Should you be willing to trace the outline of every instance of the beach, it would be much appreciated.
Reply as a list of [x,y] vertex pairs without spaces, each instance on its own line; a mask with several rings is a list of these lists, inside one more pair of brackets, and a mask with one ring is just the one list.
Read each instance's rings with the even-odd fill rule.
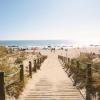
[[[35,75],[32,76],[35,77],[31,80],[29,82],[21,96],[20,95],[19,100],[23,100],[21,99],[30,100],[47,100],[51,99],[52,100],[52,99],[59,100],[59,99],[62,100],[63,97],[63,100],[84,100],[83,96],[82,98],[83,94],[85,98],[86,93],[85,95],[85,89],[80,90],[80,92],[76,89],[74,90],[73,83],[70,78],[68,78],[62,69],[62,68],[58,61],[57,60],[58,55],[65,56],[63,57],[69,58],[71,59],[76,58],[80,56],[80,53],[92,53],[99,54],[99,52],[100,48],[69,48],[71,49],[63,50],[56,50],[51,52],[51,50],[39,50],[37,51],[42,53],[40,54],[47,55],[48,57],[47,59],[42,66],[40,71]],[[63,91],[59,93],[55,92],[59,90],[57,87],[59,84],[62,88],[62,86],[66,85],[67,86],[62,89],[62,90]],[[72,92],[73,91],[75,91],[76,97],[73,96],[71,92],[68,92],[69,87],[70,87]],[[61,96],[61,94],[65,94],[65,96]],[[35,89],[38,88],[39,90],[39,91]],[[67,92],[63,92],[65,89],[66,91]],[[70,84],[71,86],[67,85]],[[48,90],[49,88],[51,90]],[[51,93],[48,92],[51,91]],[[67,95],[68,93],[69,97]],[[48,89],[46,89],[47,87]],[[26,99],[24,98],[28,98]],[[48,97],[49,99],[47,99]],[[50,84],[52,85],[49,85]]]
[[47,55],[48,58],[47,59],[42,65],[40,70],[35,74],[33,74],[33,78],[29,80],[28,84],[27,84],[25,89],[24,90],[24,91],[20,96],[18,100],[54,100],[52,99],[57,100],[83,100],[82,96],[81,95],[78,90],[74,87],[73,88],[71,80],[67,77],[60,64],[58,60],[58,55],[63,53],[64,54],[65,52],[61,50],[55,50],[55,52],[51,52],[51,50],[39,50],[39,53],[40,51],[42,55]]
[[1,13],[0,20],[0,100],[100,100],[100,0],[0,0],[0,15]]
[[[68,76],[63,69],[63,65],[59,62],[58,55],[65,57],[65,58],[76,59],[80,56],[81,53],[85,53],[99,55],[100,53],[100,48],[98,47],[74,47],[66,48],[62,46],[58,47],[60,48],[56,48],[49,46],[51,47],[43,48],[37,48],[32,47],[32,49],[23,49],[17,48],[19,49],[14,49],[14,53],[16,53],[12,55],[11,53],[8,57],[9,57],[10,66],[11,64],[13,69],[14,63],[19,56],[23,57],[25,58],[21,64],[23,64],[24,68],[25,81],[27,80],[27,82],[25,82],[25,86],[26,87],[22,88],[22,91],[20,91],[18,96],[17,99],[12,96],[13,97],[7,96],[7,100],[27,100],[50,100],[48,99],[44,99],[44,98],[48,97],[47,98],[58,100],[62,100],[61,98],[63,98],[63,100],[79,100],[83,100],[83,99],[82,95],[86,96],[85,91],[85,89],[80,90],[80,91],[74,86],[73,85],[73,81]],[[41,65],[40,69],[36,69],[36,72],[31,72],[33,73],[31,77],[33,78],[30,78],[29,73],[29,62],[33,63],[32,64],[32,68],[34,68],[34,60],[40,58],[45,55],[46,56],[47,56],[46,62],[45,60]],[[72,90],[73,91],[75,92],[75,96],[70,94],[72,94]],[[99,59],[96,61],[100,62],[100,58],[96,57]],[[34,98],[33,97],[32,95],[35,93],[36,94]],[[45,92],[47,92],[46,95],[42,96]],[[61,87],[64,86],[62,90],[59,86],[60,85]],[[58,91],[63,91],[61,92],[56,92]],[[28,96],[30,95],[32,96],[30,97]],[[33,99],[29,99],[30,98],[33,98]],[[39,86],[37,85],[38,83],[39,85]],[[51,90],[48,90],[49,88]],[[28,99],[24,99],[27,98],[29,98]],[[62,94],[64,93],[65,95]],[[70,91],[69,88],[70,87]],[[48,89],[46,89],[47,87]],[[10,91],[12,91],[11,89]],[[81,94],[80,92],[81,90]],[[42,99],[40,99],[41,97]],[[70,83],[70,86],[69,85]],[[37,88],[39,89],[36,89]],[[33,91],[35,92],[32,92]],[[64,92],[65,91],[67,92]],[[68,99],[69,98],[71,99]]]

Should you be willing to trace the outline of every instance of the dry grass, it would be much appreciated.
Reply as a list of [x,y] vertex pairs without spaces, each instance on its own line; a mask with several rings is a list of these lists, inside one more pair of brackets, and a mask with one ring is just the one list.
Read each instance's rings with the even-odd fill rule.
[[[5,76],[7,76],[11,74],[13,74],[19,70],[17,69],[19,68],[15,67],[17,63],[18,65],[23,62],[23,60],[25,60],[26,53],[24,52],[19,52],[21,53],[15,52],[13,52],[11,48],[9,49],[3,46],[0,46],[0,71],[1,71],[5,72]],[[25,81],[24,82],[20,82],[18,79],[18,82],[16,82],[6,87],[6,90],[7,94],[16,98],[18,98],[18,97],[23,90],[24,84],[27,82],[28,78],[29,77],[25,77]],[[11,57],[13,57],[11,58],[16,57],[16,59],[15,63],[12,64],[15,66],[11,67],[8,60],[10,56]]]
[[[84,77],[86,76],[86,70],[87,66],[84,66],[83,65],[85,64],[86,65],[88,63],[92,64],[91,69],[92,67],[92,86],[93,86],[91,90],[91,93],[93,93],[93,95],[97,92],[99,97],[100,97],[99,93],[100,95],[100,61],[98,62],[94,62],[96,61],[92,60],[96,58],[100,56],[90,53],[84,53],[80,55],[77,59],[80,63],[80,70],[79,68],[80,73],[79,78],[81,74],[84,74]],[[86,82],[86,78],[85,78],[81,77],[82,81],[83,79],[85,83]],[[84,69],[85,70],[82,70],[82,66],[83,66]]]

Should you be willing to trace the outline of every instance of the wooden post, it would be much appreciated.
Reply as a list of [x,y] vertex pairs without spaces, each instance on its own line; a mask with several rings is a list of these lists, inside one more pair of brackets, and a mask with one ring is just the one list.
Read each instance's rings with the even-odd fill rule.
[[91,88],[92,82],[92,77],[91,68],[91,64],[87,64],[86,77],[86,100],[92,100],[91,94],[91,90],[92,86]]
[[[79,75],[79,61],[76,62],[77,66],[74,70],[75,78],[74,77],[74,82],[73,86],[77,86],[76,85],[78,81],[78,78],[77,78]],[[81,76],[80,75],[80,77],[81,77]]]
[[68,64],[70,64],[70,58],[68,58]]
[[67,61],[68,66],[67,71],[70,67],[70,58],[68,58],[68,63]]
[[30,60],[29,63],[29,75],[32,79],[32,64]]
[[0,72],[0,100],[5,100],[5,94],[4,81],[4,72]]
[[40,59],[40,65],[42,62],[40,57]]
[[36,66],[36,60],[34,60],[34,66],[33,71],[36,72],[36,68],[37,64]]
[[41,58],[39,58],[39,63],[41,68]]
[[77,68],[79,71],[79,61],[75,62],[77,63]]
[[37,69],[40,69],[40,59],[38,57],[37,62]]
[[20,65],[20,81],[24,81],[24,69],[23,65]]

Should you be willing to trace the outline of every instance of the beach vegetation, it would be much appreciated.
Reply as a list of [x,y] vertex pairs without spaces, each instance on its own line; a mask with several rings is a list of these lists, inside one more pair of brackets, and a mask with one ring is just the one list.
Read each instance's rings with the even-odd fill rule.
[[26,58],[26,53],[25,52],[21,52],[20,54],[15,61],[15,64],[19,64],[23,63],[23,62]]
[[91,79],[91,94],[94,98],[97,94],[99,99],[96,100],[100,100],[100,62],[98,54],[92,53],[80,53],[80,56],[76,58],[72,59],[71,60],[71,65],[68,66],[70,66],[68,72],[68,76],[73,78],[73,83],[74,81],[73,85],[77,86],[77,88],[82,89],[86,88],[87,78],[86,74],[87,72],[87,65],[90,64],[91,64],[91,70],[92,74]]
[[[5,74],[4,73],[5,77],[5,82],[7,86],[5,87],[6,89],[7,94],[12,97],[17,98],[18,98],[19,95],[23,90],[24,85],[27,80],[25,76],[25,82],[23,83],[24,82],[19,82],[20,80],[19,76],[19,72],[20,70],[18,66],[17,68],[17,64],[19,67],[19,63],[20,64],[26,59],[25,55],[26,56],[25,52],[22,52],[18,53],[17,51],[15,52],[14,53],[12,48],[7,48],[3,46],[0,46],[0,71],[4,72]],[[12,58],[16,58],[15,62],[12,63],[13,67],[11,66],[10,62],[9,57],[13,59],[11,60],[15,60]],[[10,84],[8,86],[8,83],[12,83]]]
[[30,73],[25,72],[24,77],[24,82],[22,81],[20,81],[20,67],[19,69],[20,64],[22,64],[24,60],[25,60],[29,57],[27,56],[32,56],[34,58],[42,57],[41,56],[40,52],[39,54],[34,54],[34,55],[30,53],[28,53],[24,51],[14,51],[13,49],[4,47],[5,46],[0,46],[0,71],[4,72],[4,74],[5,78],[4,76],[5,84],[6,94],[13,98],[17,99],[23,90],[24,87],[27,82],[28,79],[30,78],[28,74]]
[[15,60],[15,64],[21,64],[23,61],[24,60],[20,57]]
[[2,46],[0,46],[0,58],[6,56],[8,53],[8,51],[6,47]]
[[8,49],[9,54],[11,54],[15,51],[11,48]]

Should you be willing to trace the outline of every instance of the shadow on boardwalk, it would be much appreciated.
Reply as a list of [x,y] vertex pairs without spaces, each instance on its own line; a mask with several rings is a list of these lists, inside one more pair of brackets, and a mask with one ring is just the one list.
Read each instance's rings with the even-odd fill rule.
[[78,90],[74,87],[73,86],[71,81],[67,76],[63,70],[58,60],[57,55],[57,54],[52,53],[51,55],[49,52],[47,60],[44,62],[42,66],[40,71],[39,71],[35,74],[33,74],[33,78],[29,80],[29,81],[25,89],[24,88],[24,92],[21,95],[18,100],[83,100],[82,96],[81,95]]

